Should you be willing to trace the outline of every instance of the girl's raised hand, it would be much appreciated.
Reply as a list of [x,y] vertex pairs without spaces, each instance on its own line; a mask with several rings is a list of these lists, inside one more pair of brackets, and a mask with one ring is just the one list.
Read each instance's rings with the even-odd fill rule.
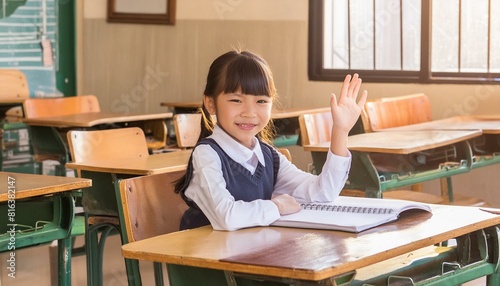
[[357,121],[367,98],[367,90],[363,91],[361,96],[358,101],[358,95],[362,81],[358,74],[354,74],[351,80],[351,75],[347,75],[344,80],[338,100],[335,94],[332,94],[330,102],[334,126],[338,131],[349,132]]

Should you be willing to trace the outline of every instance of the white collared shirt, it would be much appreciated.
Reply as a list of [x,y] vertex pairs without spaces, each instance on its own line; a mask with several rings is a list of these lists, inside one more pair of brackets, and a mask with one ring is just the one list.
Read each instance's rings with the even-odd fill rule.
[[[194,149],[192,157],[193,167],[193,176],[185,195],[197,204],[210,221],[213,228],[217,230],[233,230],[248,227],[269,225],[280,217],[277,206],[270,200],[257,200],[250,202],[236,201],[226,188],[226,184],[222,172],[221,161],[217,152],[210,145],[199,145]],[[273,195],[288,194],[295,197],[298,202],[326,202],[333,201],[339,194],[347,179],[351,161],[351,154],[347,157],[336,156],[329,151],[321,175],[316,176],[299,169],[289,161],[280,153],[280,166],[274,188]],[[227,154],[232,159],[242,165],[253,174],[259,162],[265,166],[263,154],[256,137],[254,147],[252,151],[236,141],[216,125],[213,134],[210,136]]]

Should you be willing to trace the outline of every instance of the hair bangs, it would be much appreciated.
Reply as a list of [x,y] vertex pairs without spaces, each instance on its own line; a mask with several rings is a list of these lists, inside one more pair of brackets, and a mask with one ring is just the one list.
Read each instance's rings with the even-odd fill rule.
[[261,95],[272,96],[273,89],[270,85],[271,80],[270,78],[269,71],[263,67],[261,63],[254,58],[246,57],[239,57],[227,66],[226,73],[226,80],[224,89],[224,93],[231,93],[239,91],[244,94],[255,95]]

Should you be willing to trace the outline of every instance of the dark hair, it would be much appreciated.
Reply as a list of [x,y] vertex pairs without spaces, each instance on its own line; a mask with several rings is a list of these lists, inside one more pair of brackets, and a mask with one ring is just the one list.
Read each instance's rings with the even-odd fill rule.
[[[240,91],[244,94],[253,95],[265,95],[270,97],[274,103],[277,94],[271,70],[265,60],[258,55],[248,51],[240,51],[234,50],[223,54],[214,60],[209,69],[205,88],[204,92],[204,96],[212,97],[215,103],[218,96],[223,93],[231,93]],[[211,135],[215,124],[215,120],[208,111],[203,103],[200,111],[202,115],[201,123],[201,132],[197,142]],[[272,144],[273,135],[275,134],[274,125],[271,119],[263,130],[256,135],[259,139],[267,143]],[[176,182],[175,191],[178,192],[182,191],[188,186],[189,182],[185,175]],[[189,167],[187,172],[190,172]]]
[[[217,97],[223,93],[232,93],[240,90],[243,94],[256,95],[267,95],[274,101],[277,95],[272,73],[266,61],[258,55],[248,51],[230,51],[218,57],[211,65],[208,73],[204,95],[213,98],[215,103]],[[216,123],[203,104],[201,110],[202,115],[201,130],[200,137],[198,141],[212,134],[213,127]],[[271,119],[266,127],[257,135],[260,140],[271,143],[274,134],[273,123]]]

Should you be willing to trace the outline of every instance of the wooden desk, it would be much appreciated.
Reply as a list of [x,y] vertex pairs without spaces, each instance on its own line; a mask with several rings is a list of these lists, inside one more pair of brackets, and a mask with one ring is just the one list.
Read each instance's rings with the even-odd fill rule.
[[403,130],[407,131],[418,130],[481,130],[485,134],[500,134],[500,115],[478,115],[476,116],[457,116],[415,124],[385,129],[382,131],[398,131]]
[[144,158],[140,158],[116,160],[109,161],[105,160],[99,161],[77,163],[71,162],[66,164],[66,167],[73,169],[84,171],[130,175],[148,175],[185,170],[192,150],[183,150],[174,152],[162,153],[148,156]]
[[[499,216],[476,208],[436,205],[432,205],[433,215],[419,212],[404,215],[397,221],[356,234],[343,232],[272,227],[249,228],[232,232],[214,231],[210,226],[163,235],[135,242],[122,246],[123,256],[127,258],[213,269],[225,271],[229,286],[235,276],[244,275],[268,280],[305,283],[299,285],[312,285],[316,283],[323,285],[338,285],[334,283],[353,281],[357,271],[378,262],[383,262],[400,255],[418,250],[457,237],[459,247],[453,249],[462,266],[436,277],[425,277],[424,281],[446,281],[454,285],[483,276],[489,275],[489,285],[499,285],[500,277],[495,265],[499,263],[498,234]],[[439,264],[436,269],[439,273],[444,265]],[[433,264],[432,259],[421,265]],[[370,273],[373,277],[381,273]]]
[[474,139],[469,141],[473,154],[473,163],[472,168],[477,168],[500,163],[500,115],[475,115],[473,116],[456,116],[443,119],[435,120],[422,123],[386,129],[383,131],[394,131],[433,130],[481,130],[483,135]]
[[77,127],[86,128],[93,127],[104,124],[126,123],[128,122],[145,121],[150,120],[171,118],[173,114],[169,112],[165,113],[150,114],[132,113],[125,114],[105,112],[90,112],[88,113],[82,113],[63,116],[32,118],[27,118],[23,121],[29,125],[34,126],[42,126],[62,128],[67,127]]
[[91,186],[91,180],[87,179],[79,178],[64,177],[50,176],[30,174],[18,173],[0,172],[0,182],[6,184],[0,188],[0,202],[5,202],[9,200],[8,193],[8,177],[15,178],[15,188],[16,186],[15,199],[17,200],[39,196],[50,195],[56,193],[58,193],[85,188]]
[[171,112],[154,114],[145,114],[131,113],[127,114],[104,112],[90,112],[63,116],[32,118],[26,118],[25,121],[29,127],[32,144],[33,149],[36,157],[40,157],[41,159],[48,158],[59,161],[60,165],[56,173],[59,175],[66,176],[64,166],[69,160],[70,155],[68,151],[66,134],[68,130],[76,128],[83,128],[87,129],[94,128],[116,128],[132,126],[141,122],[145,122],[155,120],[164,120],[173,116]]
[[[366,133],[348,136],[348,149],[352,151],[367,152],[373,152],[395,154],[407,154],[441,147],[457,143],[480,136],[483,133],[479,130],[468,130],[446,131],[444,132],[436,130],[422,130],[418,131],[381,132]],[[303,146],[305,151],[326,152],[330,149],[330,142],[324,142],[317,145],[309,145]]]
[[[348,137],[348,147],[352,154],[352,163],[346,188],[365,190],[367,197],[382,197],[383,191],[421,182],[468,172],[472,165],[472,156],[468,140],[482,135],[480,130],[455,130],[451,131],[427,130],[419,131],[378,132],[359,134]],[[316,168],[320,172],[325,161],[330,142],[324,144],[303,146],[305,151],[310,151]]]
[[[91,180],[87,179],[50,176],[18,173],[0,172],[0,182],[2,186],[0,190],[0,210],[1,214],[0,237],[0,251],[14,253],[16,249],[34,246],[44,243],[48,243],[58,239],[59,285],[71,285],[71,236],[84,233],[83,217],[79,221],[74,214],[74,199],[71,192],[77,190],[91,186]],[[11,240],[15,232],[15,241]]]
[[93,179],[93,187],[85,191],[82,201],[85,213],[93,215],[103,215],[113,217],[119,217],[117,202],[114,190],[113,185],[118,179],[146,175],[185,170],[192,150],[184,150],[152,155],[138,159],[106,160],[91,162],[71,162],[66,164],[66,167],[80,171],[81,177]]

